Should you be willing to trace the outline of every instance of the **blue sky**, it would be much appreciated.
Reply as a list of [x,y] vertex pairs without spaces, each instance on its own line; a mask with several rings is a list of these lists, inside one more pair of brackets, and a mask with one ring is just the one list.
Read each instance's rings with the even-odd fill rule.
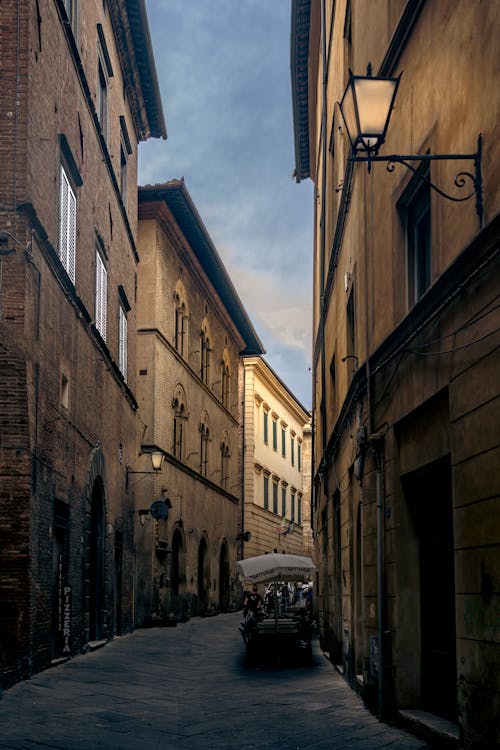
[[149,22],[168,133],[167,141],[153,140],[141,145],[139,155],[139,184],[156,183],[182,177],[266,350],[266,360],[306,408],[311,406],[312,225],[312,184],[308,181],[297,185],[291,177],[294,167],[293,131],[290,78],[290,0],[146,0]]

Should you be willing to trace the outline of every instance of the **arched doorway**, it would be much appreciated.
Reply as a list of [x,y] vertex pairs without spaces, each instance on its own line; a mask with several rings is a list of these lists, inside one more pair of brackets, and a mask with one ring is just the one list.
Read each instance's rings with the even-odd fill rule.
[[185,561],[183,537],[180,530],[176,529],[173,536],[172,543],[171,572],[171,587],[173,596],[178,596],[181,592],[183,585],[185,582]]
[[199,610],[200,614],[206,612],[208,604],[209,574],[208,546],[205,538],[203,537],[200,543],[198,553],[198,594]]
[[223,542],[220,549],[219,572],[219,610],[222,612],[227,612],[229,603],[229,568],[228,551],[226,542]]
[[105,534],[104,492],[101,479],[97,478],[93,485],[91,501],[89,548],[89,640],[95,640],[102,639],[104,635],[104,577],[105,563],[104,556]]

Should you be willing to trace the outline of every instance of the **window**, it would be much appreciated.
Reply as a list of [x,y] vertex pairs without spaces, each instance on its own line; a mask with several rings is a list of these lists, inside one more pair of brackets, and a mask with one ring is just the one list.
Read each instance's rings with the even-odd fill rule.
[[297,499],[297,522],[300,526],[302,523],[302,497],[299,495]]
[[99,58],[98,65],[97,99],[97,115],[101,128],[102,133],[105,139],[107,138],[107,88],[108,84],[103,64]]
[[175,389],[174,397],[172,401],[173,413],[173,431],[172,450],[173,454],[177,459],[182,460],[184,451],[185,429],[185,424],[187,420],[187,414],[184,390],[180,384]]
[[122,115],[119,116],[120,128],[120,191],[123,203],[126,207],[127,201],[128,184],[127,175],[127,160],[133,151],[126,123],[125,117]]
[[265,475],[264,476],[264,496],[263,494],[264,509],[268,510],[269,508],[269,476]]
[[229,365],[223,361],[221,378],[222,382],[221,391],[221,397],[222,403],[225,408],[229,408],[230,403],[230,374]]
[[281,432],[281,442],[282,446],[281,448],[283,457],[286,457],[286,428],[282,425]]
[[67,410],[69,406],[69,380],[66,374],[63,371],[61,374],[61,405]]
[[284,518],[286,515],[287,510],[286,493],[286,486],[282,486],[281,495],[281,514]]
[[221,444],[221,486],[226,490],[227,490],[229,475],[229,461],[230,455],[227,435],[225,434],[223,440]]
[[272,429],[273,450],[277,452],[277,423],[276,419],[273,418]]
[[123,146],[121,143],[120,148],[120,191],[123,204],[126,205],[127,201],[127,157]]
[[408,279],[408,303],[411,308],[422,296],[429,287],[431,282],[431,207],[430,186],[423,182],[406,206],[407,271]]
[[176,351],[183,357],[184,356],[185,342],[185,327],[187,318],[185,304],[183,303],[175,308],[175,329],[174,334]]
[[61,163],[60,174],[60,223],[59,256],[62,264],[74,285],[75,281],[76,232],[76,197],[71,185],[67,173]]
[[332,411],[335,411],[336,399],[336,355],[334,351],[331,359],[330,368],[330,379],[331,395],[331,399]]
[[273,513],[277,515],[278,513],[278,481],[274,480],[273,481]]
[[103,136],[105,140],[107,139],[108,111],[108,79],[113,76],[113,70],[109,53],[106,42],[103,28],[101,24],[97,24],[98,44],[97,96],[96,105],[97,114]]
[[100,250],[96,248],[96,264],[95,287],[95,325],[102,338],[106,341],[107,307],[107,271]]
[[74,36],[76,32],[77,12],[77,0],[63,0],[63,2],[69,24],[72,29]]
[[291,436],[290,442],[291,458],[291,465],[295,467],[295,437]]
[[127,314],[123,306],[120,303],[119,310],[119,367],[125,381],[127,380],[128,348],[128,329]]
[[292,523],[295,523],[295,507],[296,495],[296,491],[292,489],[291,494],[291,519]]
[[302,467],[301,454],[302,453],[301,448],[301,443],[299,440],[297,447],[297,457],[298,471],[300,472],[302,471]]
[[209,381],[210,359],[210,355],[211,351],[209,338],[205,331],[202,330],[200,334],[200,377],[203,382],[208,385]]
[[119,365],[120,370],[125,380],[127,380],[128,356],[128,324],[127,315],[131,308],[124,288],[122,285],[118,285],[119,305],[119,319],[118,323],[119,339],[118,345]]
[[205,424],[200,424],[200,472],[203,476],[207,476],[208,455],[209,433],[209,427]]
[[269,413],[265,408],[263,411],[263,436],[264,442],[267,446],[268,442],[268,423]]

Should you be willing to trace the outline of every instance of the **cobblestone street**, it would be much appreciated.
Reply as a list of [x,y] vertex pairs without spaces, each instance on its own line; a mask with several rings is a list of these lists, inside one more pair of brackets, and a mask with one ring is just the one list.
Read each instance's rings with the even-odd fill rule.
[[429,746],[414,736],[382,723],[369,713],[315,644],[313,665],[309,667],[245,668],[243,642],[238,631],[241,613],[234,613],[207,619],[197,618],[177,627],[142,630],[117,639],[98,651],[72,659],[6,691],[0,701],[0,750],[31,750],[42,748],[62,750],[130,750],[149,750],[155,748],[183,750],[323,750],[346,748],[361,750],[420,750]]

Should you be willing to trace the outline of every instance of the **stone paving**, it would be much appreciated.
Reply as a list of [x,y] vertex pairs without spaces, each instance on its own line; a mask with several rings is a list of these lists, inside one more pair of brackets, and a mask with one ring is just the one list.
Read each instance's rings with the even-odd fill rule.
[[0,750],[99,750],[340,750],[422,750],[431,748],[414,736],[394,727],[381,723],[371,714],[315,645],[312,666],[249,668],[244,667],[244,645],[238,630],[241,614],[233,613],[207,619],[196,618],[175,628],[157,628],[144,630],[116,639],[98,651],[80,656],[40,674],[5,691],[0,702]]

